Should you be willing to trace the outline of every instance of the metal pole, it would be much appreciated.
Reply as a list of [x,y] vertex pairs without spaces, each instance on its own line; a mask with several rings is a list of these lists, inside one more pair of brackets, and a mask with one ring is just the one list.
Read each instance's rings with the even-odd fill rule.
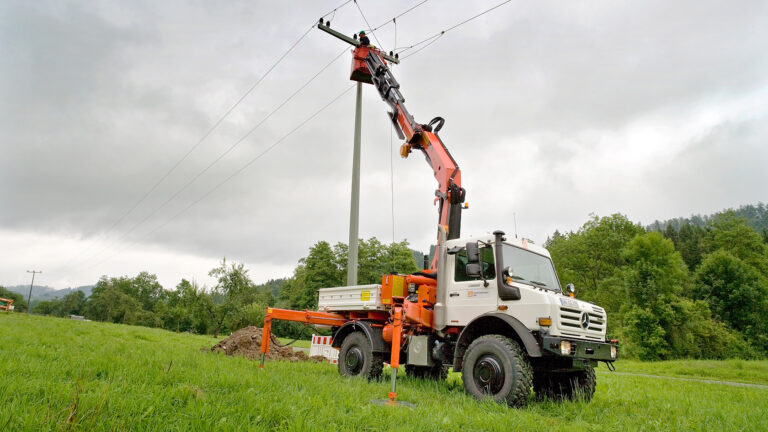
[[31,312],[31,296],[34,282],[35,274],[38,273],[42,273],[42,271],[38,271],[34,270],[32,271],[27,270],[28,273],[32,273],[32,279],[28,296],[27,313],[30,314]]
[[360,177],[361,125],[362,99],[362,82],[357,82],[355,118],[354,135],[353,160],[351,197],[350,220],[349,239],[348,263],[347,286],[357,285],[358,251],[359,213]]

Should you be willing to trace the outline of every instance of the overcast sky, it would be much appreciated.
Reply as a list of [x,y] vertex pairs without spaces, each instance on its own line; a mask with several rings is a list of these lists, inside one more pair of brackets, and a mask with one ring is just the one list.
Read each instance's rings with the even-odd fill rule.
[[[95,283],[101,275],[132,276],[143,270],[155,273],[169,290],[184,278],[212,285],[207,273],[223,258],[246,263],[255,282],[290,275],[299,258],[318,240],[347,242],[355,91],[350,91],[284,140],[279,140],[350,86],[348,50],[270,118],[264,118],[346,48],[344,43],[315,28],[137,208],[130,210],[317,19],[342,1],[5,1],[0,9],[0,285],[28,284],[27,270],[44,270],[35,283],[61,288]],[[640,223],[768,201],[768,1],[543,1],[515,0],[453,31],[393,68],[410,111],[420,123],[439,115],[447,120],[440,135],[461,168],[470,208],[463,216],[462,234],[480,234],[498,229],[513,233],[515,213],[519,234],[541,244],[554,230],[577,230],[593,212],[601,216],[619,212]],[[392,196],[394,190],[394,241],[408,240],[414,249],[427,250],[436,233],[437,211],[432,204],[436,182],[429,167],[418,153],[403,161],[397,154],[398,140],[391,141],[385,105],[371,86],[364,86],[360,236],[393,241]],[[493,6],[501,1],[429,1],[374,33],[384,48],[406,47]],[[421,1],[358,1],[370,24],[375,27]],[[367,26],[353,2],[329,16],[335,29],[351,34]],[[259,127],[188,187],[183,186],[261,122]],[[251,164],[218,188],[212,189],[252,160]]]

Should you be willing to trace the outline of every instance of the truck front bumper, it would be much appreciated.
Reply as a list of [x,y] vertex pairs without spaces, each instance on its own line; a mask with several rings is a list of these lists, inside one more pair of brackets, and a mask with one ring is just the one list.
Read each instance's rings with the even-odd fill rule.
[[[562,357],[576,358],[588,360],[603,361],[611,362],[618,359],[618,344],[607,342],[600,342],[570,338],[565,338],[554,336],[542,336],[542,346],[544,350],[552,354]],[[563,349],[563,345],[570,346],[566,353]]]

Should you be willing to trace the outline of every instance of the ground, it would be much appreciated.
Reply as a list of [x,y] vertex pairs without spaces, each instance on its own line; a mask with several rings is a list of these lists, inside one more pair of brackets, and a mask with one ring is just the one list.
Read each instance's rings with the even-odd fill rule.
[[[457,373],[440,383],[406,378],[398,381],[399,398],[416,403],[415,408],[394,408],[373,404],[369,400],[386,397],[390,382],[370,383],[361,379],[342,379],[332,364],[271,361],[263,372],[253,360],[199,350],[218,342],[209,336],[181,334],[155,329],[0,312],[0,430],[360,430],[379,431],[402,430],[506,430],[768,430],[768,361],[683,361],[652,363],[621,361],[616,364],[619,375],[598,367],[598,388],[592,403],[533,402],[523,409],[512,409],[489,402],[479,402],[464,394]],[[711,380],[757,384],[745,387],[697,380]]]

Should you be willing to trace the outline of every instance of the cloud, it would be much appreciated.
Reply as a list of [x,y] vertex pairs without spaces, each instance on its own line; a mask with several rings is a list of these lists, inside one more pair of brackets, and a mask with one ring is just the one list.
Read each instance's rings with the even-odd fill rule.
[[[289,274],[298,259],[318,240],[347,241],[354,95],[352,91],[213,192],[209,192],[349,86],[349,55],[344,55],[172,201],[167,200],[344,49],[343,43],[312,29],[287,58],[134,210],[114,226],[317,19],[338,4],[310,2],[291,8],[269,2],[201,3],[178,0],[169,2],[4,2],[0,7],[0,34],[7,46],[0,65],[0,241],[0,283],[10,283],[30,265],[53,269],[45,274],[62,285],[92,284],[100,274],[135,274],[142,270],[155,271],[168,288],[184,277],[202,280],[222,256],[246,262],[257,280]],[[768,75],[768,5],[748,1],[736,7],[718,2],[544,2],[513,2],[445,34],[441,39],[394,68],[410,111],[423,123],[440,114],[448,120],[440,135],[461,167],[470,205],[463,218],[465,234],[514,229],[514,214],[521,234],[541,242],[555,230],[577,229],[591,213],[622,213],[644,222],[765,200],[762,162],[765,158]],[[427,250],[435,237],[434,177],[420,154],[401,160],[381,100],[368,85],[364,90],[360,236],[392,241],[407,238],[416,249]],[[404,46],[429,36],[495,4],[491,1],[471,4],[424,5],[397,20],[397,44],[392,23],[375,32],[384,47]],[[411,1],[361,4],[373,26],[414,5]],[[333,17],[332,27],[350,33],[365,26],[356,8],[343,6]]]

